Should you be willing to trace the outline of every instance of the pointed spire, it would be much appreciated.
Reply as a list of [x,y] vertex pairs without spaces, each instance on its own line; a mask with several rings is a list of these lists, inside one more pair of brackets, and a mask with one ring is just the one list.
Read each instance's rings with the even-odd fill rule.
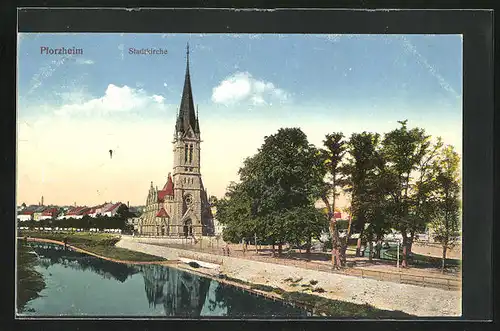
[[186,57],[186,69],[184,86],[182,95],[181,99],[181,103],[177,120],[176,127],[176,132],[185,133],[190,127],[194,130],[196,126],[196,119],[190,79],[189,64],[189,44],[187,44]]
[[189,42],[187,42],[186,57],[187,61],[187,65],[186,69],[188,75],[189,73]]

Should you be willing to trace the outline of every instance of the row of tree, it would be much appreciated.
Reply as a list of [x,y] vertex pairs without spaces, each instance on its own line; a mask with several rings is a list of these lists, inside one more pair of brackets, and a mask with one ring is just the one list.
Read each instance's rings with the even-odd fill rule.
[[128,224],[128,218],[135,216],[128,209],[127,205],[121,205],[118,209],[115,215],[111,217],[105,216],[90,217],[89,215],[85,215],[81,218],[53,219],[44,219],[36,221],[34,220],[24,221],[19,223],[20,226],[25,226],[31,229],[38,227],[45,227],[74,228],[85,229],[87,230],[92,228],[103,229],[119,229],[127,231],[132,229],[132,226]]
[[[313,237],[319,239],[322,233],[329,232],[332,245],[332,261],[335,267],[345,265],[347,245],[352,232],[362,233],[360,238],[369,244],[380,240],[394,228],[402,235],[402,265],[406,266],[416,234],[423,231],[428,225],[434,229],[435,237],[443,246],[443,263],[448,249],[452,247],[460,231],[460,158],[452,146],[445,146],[440,138],[434,139],[421,128],[408,129],[406,121],[400,121],[400,127],[382,135],[370,132],[354,133],[347,139],[339,132],[327,134],[320,149],[308,142],[307,136],[298,128],[283,128],[273,135],[265,137],[264,143],[255,155],[246,159],[239,171],[240,181],[231,183],[224,198],[216,202],[218,221],[225,225],[224,239],[233,242],[252,239],[256,235],[265,242],[277,247],[280,254],[284,244],[305,244],[309,253]],[[345,236],[339,236],[339,225],[334,216],[337,198],[341,192],[350,197],[351,203],[348,211],[351,216]],[[328,209],[326,214],[314,206],[318,200],[322,200]],[[358,242],[358,254],[362,242]]]

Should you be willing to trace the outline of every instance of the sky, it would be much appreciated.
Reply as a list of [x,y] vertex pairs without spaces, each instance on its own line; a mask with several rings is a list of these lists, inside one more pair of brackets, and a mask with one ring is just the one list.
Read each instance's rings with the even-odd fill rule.
[[[462,35],[382,35],[172,34],[64,34],[18,33],[17,203],[37,204],[43,195],[45,204],[68,205],[93,205],[109,201],[129,202],[133,205],[144,205],[151,181],[161,189],[173,167],[173,137],[176,113],[180,104],[186,65],[186,43],[190,44],[190,70],[194,101],[198,105],[201,136],[201,172],[208,194],[222,197],[231,181],[238,181],[237,172],[245,158],[255,154],[267,135],[275,134],[280,127],[300,127],[307,135],[310,142],[320,147],[326,134],[340,131],[347,135],[364,131],[384,133],[399,127],[397,121],[407,119],[409,128],[419,127],[462,152]],[[42,54],[41,47],[83,49],[79,55]],[[167,54],[142,55],[130,54],[129,48],[150,48],[167,50]],[[109,149],[114,150],[113,158],[109,156]]]

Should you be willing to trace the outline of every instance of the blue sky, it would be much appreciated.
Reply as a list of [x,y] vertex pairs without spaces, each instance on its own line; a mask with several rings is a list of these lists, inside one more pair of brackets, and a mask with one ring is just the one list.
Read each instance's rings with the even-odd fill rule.
[[[80,173],[95,173],[101,159],[85,170],[81,163],[62,159],[34,167],[28,161],[34,153],[47,153],[54,148],[79,148],[90,153],[87,159],[93,160],[103,141],[128,151],[122,160],[120,176],[131,177],[150,171],[134,184],[139,193],[131,200],[144,200],[150,180],[161,183],[171,167],[170,141],[185,74],[186,42],[190,44],[190,66],[195,103],[199,105],[201,130],[205,148],[203,176],[216,195],[222,195],[229,181],[237,179],[236,172],[243,158],[254,153],[261,143],[264,135],[272,134],[279,126],[300,126],[317,146],[325,134],[334,131],[349,133],[363,130],[385,132],[397,126],[396,120],[409,119],[409,125],[423,127],[434,135],[442,135],[446,142],[461,150],[462,92],[462,39],[460,35],[332,35],[118,34],[19,34],[18,89],[19,180],[38,188],[24,199],[33,199],[41,192],[59,187],[54,173],[51,188],[45,188],[49,169],[79,169]],[[166,145],[162,156],[150,156],[146,168],[132,165],[132,144],[150,145],[148,139],[160,139]],[[51,48],[74,47],[83,49],[83,55],[42,55],[39,50],[43,45]],[[168,49],[168,55],[128,55],[129,47]],[[217,160],[217,150],[233,148],[233,156],[222,167]],[[133,141],[127,142],[130,131],[137,131]],[[86,195],[81,201],[100,199]],[[125,199],[113,189],[116,195],[113,200]],[[65,146],[59,141],[61,136],[65,137]],[[86,140],[86,146],[79,145],[80,140]],[[102,128],[98,133],[90,128]]]

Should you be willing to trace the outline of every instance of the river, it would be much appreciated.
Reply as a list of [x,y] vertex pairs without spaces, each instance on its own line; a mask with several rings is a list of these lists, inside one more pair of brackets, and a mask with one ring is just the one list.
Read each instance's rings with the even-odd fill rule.
[[292,306],[281,301],[274,301],[238,288],[167,266],[153,265],[130,265],[115,263],[70,250],[58,245],[32,242],[27,244],[38,256],[34,266],[35,270],[42,275],[46,287],[40,291],[39,296],[27,302],[17,316],[55,317],[60,316],[83,317],[87,316],[124,317],[148,317],[159,316],[192,318],[218,316],[222,317],[297,318],[311,316],[306,310]]

